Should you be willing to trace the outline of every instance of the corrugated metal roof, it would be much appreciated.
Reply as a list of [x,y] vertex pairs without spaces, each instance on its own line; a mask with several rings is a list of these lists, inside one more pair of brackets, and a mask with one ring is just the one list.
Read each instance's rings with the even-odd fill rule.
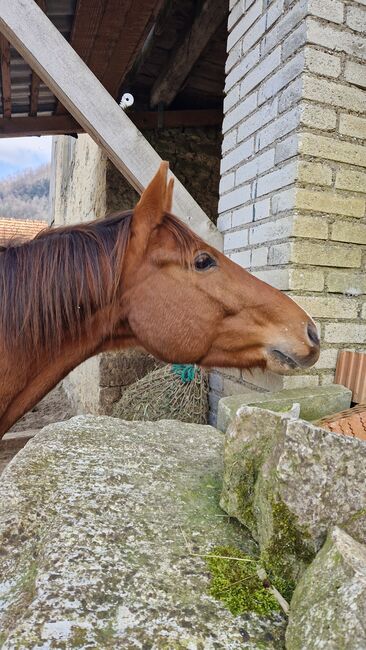
[[[10,64],[10,71],[12,91],[12,114],[19,117],[28,116],[30,108],[30,95],[32,72],[30,67],[22,58],[15,49],[11,47],[10,52],[11,59]],[[47,0],[47,15],[55,26],[67,40],[70,40],[73,18],[75,12],[76,0]],[[50,90],[41,81],[39,89],[38,110],[38,115],[51,115],[57,104],[57,100]],[[0,83],[0,115],[2,115],[2,108],[1,85]]]

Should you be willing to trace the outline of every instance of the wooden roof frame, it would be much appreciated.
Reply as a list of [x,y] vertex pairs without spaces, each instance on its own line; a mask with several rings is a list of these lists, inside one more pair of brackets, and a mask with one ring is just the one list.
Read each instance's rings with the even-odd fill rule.
[[[19,52],[39,77],[50,89],[84,131],[88,133],[105,151],[116,167],[140,194],[148,183],[160,164],[161,158],[146,139],[51,22],[34,0],[0,0],[0,32]],[[173,209],[201,237],[221,250],[223,243],[221,234],[179,180],[175,177],[175,187]],[[52,50],[53,56],[48,55]]]

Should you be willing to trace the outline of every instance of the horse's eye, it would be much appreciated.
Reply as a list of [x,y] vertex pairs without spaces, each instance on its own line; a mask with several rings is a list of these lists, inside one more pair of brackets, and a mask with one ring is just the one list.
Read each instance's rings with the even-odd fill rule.
[[207,253],[201,253],[195,258],[194,262],[194,266],[196,270],[201,271],[207,270],[210,268],[217,266],[217,264],[215,260],[212,256]]

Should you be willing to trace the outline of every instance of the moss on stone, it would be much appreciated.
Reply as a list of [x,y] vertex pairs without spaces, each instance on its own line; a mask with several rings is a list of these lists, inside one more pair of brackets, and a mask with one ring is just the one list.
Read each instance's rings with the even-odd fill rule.
[[274,585],[286,600],[290,601],[296,584],[296,579],[299,575],[301,565],[309,565],[315,556],[315,550],[312,546],[309,534],[298,525],[295,517],[284,503],[271,498],[270,502],[272,514],[272,529],[268,545],[262,550],[261,557],[266,570]]
[[221,600],[234,616],[247,611],[251,611],[261,615],[269,615],[275,611],[279,611],[279,606],[276,600],[264,586],[257,574],[257,570],[260,561],[245,554],[241,551],[233,547],[214,547],[206,562],[211,574],[211,580],[209,592],[214,598]]

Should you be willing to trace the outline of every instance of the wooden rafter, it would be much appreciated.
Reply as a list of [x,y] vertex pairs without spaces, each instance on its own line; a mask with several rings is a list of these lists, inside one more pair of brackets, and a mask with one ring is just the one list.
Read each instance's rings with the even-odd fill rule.
[[[114,164],[136,190],[140,192],[145,188],[161,162],[161,158],[115,101],[33,0],[0,0],[0,30],[61,102],[80,125],[105,151]],[[173,206],[174,212],[187,222],[200,236],[219,248],[222,248],[222,236],[180,181],[175,177],[175,190]]]
[[[70,114],[64,115],[29,117],[13,117],[10,119],[0,119],[0,137],[10,137],[29,136],[48,135],[71,134],[83,133],[84,130]],[[129,114],[130,119],[138,128],[145,129],[155,129],[160,127],[172,128],[183,127],[216,126],[222,123],[222,111],[214,109],[209,110],[194,110],[168,111],[164,112],[162,116],[156,112],[148,111],[134,112]]]
[[151,106],[154,107],[160,104],[168,106],[175,98],[196,62],[223,21],[228,11],[228,4],[227,0],[205,0],[200,11],[193,24],[182,40],[172,52],[167,67],[163,69],[153,86],[151,93]]
[[2,103],[3,117],[7,118],[11,118],[11,88],[10,65],[10,44],[2,34],[0,34],[0,45],[1,67],[2,89]]

